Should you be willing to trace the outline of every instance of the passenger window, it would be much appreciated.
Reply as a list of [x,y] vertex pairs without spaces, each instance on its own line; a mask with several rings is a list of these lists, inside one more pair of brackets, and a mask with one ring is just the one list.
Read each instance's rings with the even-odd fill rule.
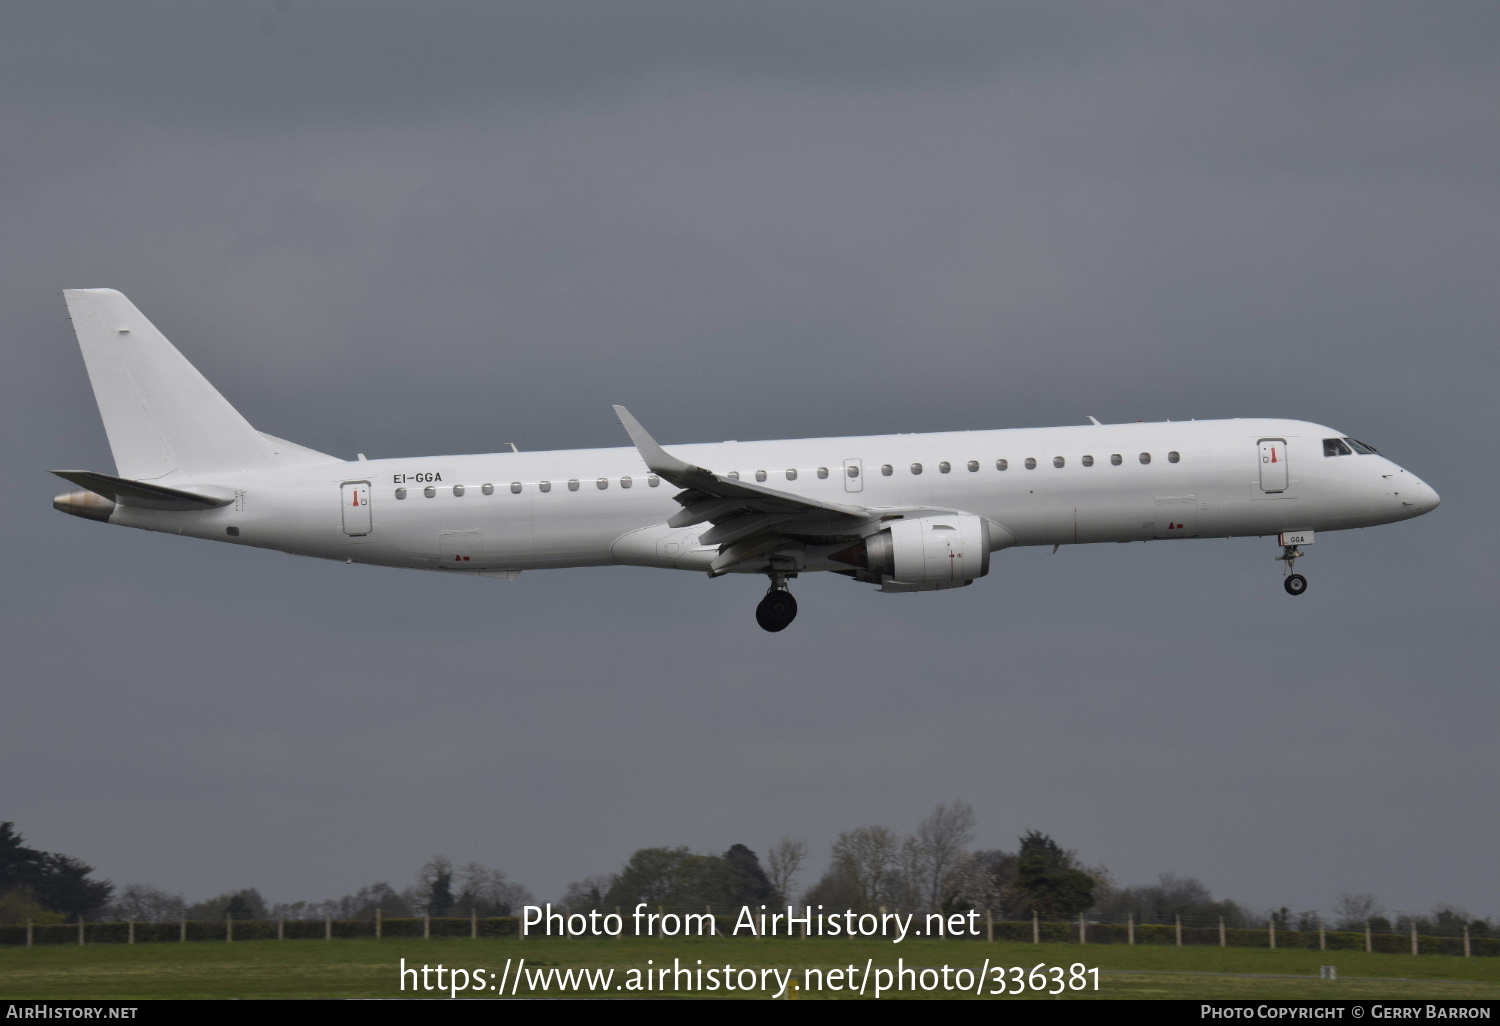
[[608,486],[608,479],[604,477],[599,477],[596,482],[596,485],[599,490],[605,490]]
[[1024,462],[1025,468],[1029,470],[1031,469],[1035,469],[1037,465],[1035,458],[1027,458]]
[[465,493],[465,486],[462,484],[455,484],[452,489],[453,495],[456,497],[462,497]]
[[432,486],[428,486],[424,488],[424,496],[428,498],[433,498],[436,494],[436,489]]
[[1151,454],[1148,452],[1143,452],[1139,454],[1139,462],[1143,465],[1148,465],[1151,461]]
[[941,473],[946,474],[951,471],[951,465],[948,461],[939,462],[938,468]]
[[740,475],[738,471],[731,471],[726,475],[729,479],[736,480],[740,480]]
[[970,472],[978,472],[980,465],[977,460],[970,460],[967,464],[967,470]]
[[649,487],[658,487],[661,479],[655,474],[649,474],[647,480]]
[[888,477],[893,475],[893,466],[889,464],[884,464],[881,468],[882,475]]
[[1121,454],[1116,453],[1111,455],[1110,459],[1111,465],[1118,466],[1122,465],[1123,460]]
[[1065,458],[1061,456],[1054,457],[1053,464],[1055,468],[1063,468],[1065,465]]
[[1180,453],[1177,451],[1169,451],[1167,456],[1169,463],[1175,464],[1180,461]]
[[798,476],[798,470],[790,468],[785,471],[787,481],[792,481],[796,480]]
[[817,471],[817,477],[820,479],[827,479],[829,476],[829,471],[827,467],[819,467]]
[[914,463],[910,465],[910,470],[913,475],[920,475],[923,471],[923,467],[921,463]]
[[759,470],[755,472],[755,480],[758,482],[765,482],[767,478],[767,473],[763,470]]
[[580,488],[580,483],[578,479],[570,479],[567,486],[570,491],[576,491]]
[[512,482],[510,486],[510,490],[512,494],[520,494],[522,491],[522,482]]
[[1006,471],[1008,468],[1008,460],[1004,459],[996,459],[996,469],[999,471]]
[[620,487],[623,489],[628,489],[632,487],[633,481],[630,476],[623,476],[620,480]]
[[395,498],[399,500],[404,500],[407,496],[407,489],[403,487],[398,487],[395,491]]
[[1094,464],[1094,457],[1091,455],[1085,455],[1081,458],[1081,462],[1084,467],[1092,467]]
[[482,494],[487,495],[493,494],[494,490],[494,485],[491,483],[484,483],[481,488]]
[[1347,455],[1353,454],[1350,448],[1339,438],[1330,438],[1323,441],[1324,455],[1328,457]]
[[860,474],[860,470],[858,465],[851,465],[846,468],[846,473],[848,478],[853,479],[858,478]]
[[545,493],[550,492],[551,482],[547,480],[542,480],[538,485],[539,491]]

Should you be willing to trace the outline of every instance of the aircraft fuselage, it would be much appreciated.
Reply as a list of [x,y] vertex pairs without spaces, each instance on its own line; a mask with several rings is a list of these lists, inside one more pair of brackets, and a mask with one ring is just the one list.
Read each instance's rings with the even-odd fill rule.
[[[973,513],[1003,527],[1010,537],[999,547],[1258,535],[1368,527],[1415,517],[1437,505],[1433,489],[1378,453],[1324,456],[1324,440],[1344,437],[1332,429],[1301,421],[1243,419],[678,445],[673,454],[723,475],[763,483],[783,492],[881,509],[925,508]],[[462,572],[503,571],[624,564],[705,570],[718,546],[700,544],[701,525],[667,529],[677,489],[650,472],[635,448],[614,448],[366,460],[216,475],[204,483],[235,490],[235,501],[216,509],[181,512],[118,506],[109,519],[117,524],[360,563]],[[200,483],[175,473],[157,482],[191,490]],[[797,569],[843,569],[827,560]],[[1262,447],[1275,444],[1274,463],[1263,462]]]

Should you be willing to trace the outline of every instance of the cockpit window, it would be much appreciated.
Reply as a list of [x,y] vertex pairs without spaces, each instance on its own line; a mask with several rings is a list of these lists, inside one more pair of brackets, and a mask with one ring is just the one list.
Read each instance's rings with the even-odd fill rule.
[[1327,457],[1339,456],[1352,454],[1350,449],[1340,438],[1329,438],[1323,440],[1324,455]]
[[1341,439],[1350,445],[1356,453],[1363,454],[1378,454],[1376,449],[1353,438],[1347,438]]

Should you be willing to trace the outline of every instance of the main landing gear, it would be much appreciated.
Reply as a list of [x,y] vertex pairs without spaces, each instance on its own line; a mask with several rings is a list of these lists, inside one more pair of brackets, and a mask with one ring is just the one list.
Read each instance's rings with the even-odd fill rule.
[[1286,575],[1284,579],[1284,589],[1290,595],[1297,596],[1303,594],[1309,585],[1304,575],[1293,572],[1295,561],[1304,555],[1297,545],[1283,545],[1284,555],[1274,558],[1278,561],[1285,562]]
[[784,573],[774,572],[770,574],[771,584],[765,596],[758,605],[755,613],[757,622],[762,629],[768,632],[778,632],[785,629],[795,619],[798,609],[796,601],[787,588],[787,577]]

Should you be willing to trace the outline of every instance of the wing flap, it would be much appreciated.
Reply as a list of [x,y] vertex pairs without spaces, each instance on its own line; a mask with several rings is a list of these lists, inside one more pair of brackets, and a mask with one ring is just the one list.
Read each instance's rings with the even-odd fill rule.
[[668,525],[675,528],[690,526],[707,521],[717,522],[737,510],[746,510],[746,503],[739,499],[716,499],[710,498],[693,503],[668,519]]

